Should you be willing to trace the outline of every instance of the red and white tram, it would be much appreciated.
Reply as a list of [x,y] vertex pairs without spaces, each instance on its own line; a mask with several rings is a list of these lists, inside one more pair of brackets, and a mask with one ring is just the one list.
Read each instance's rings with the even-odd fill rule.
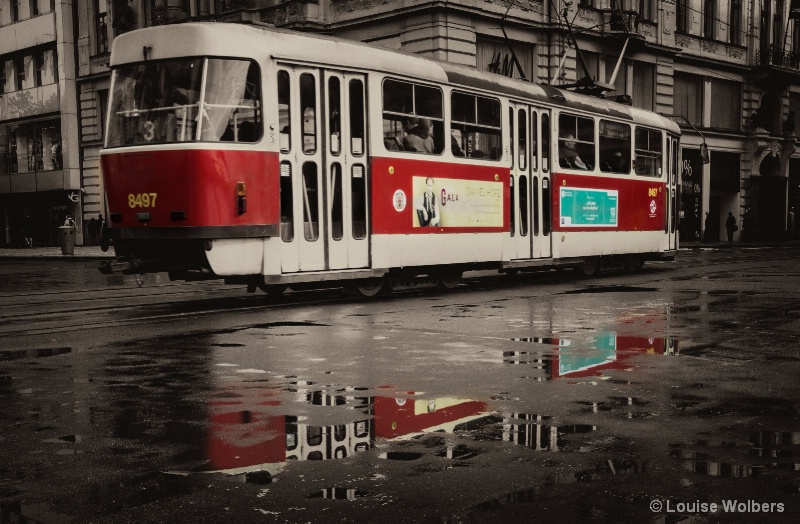
[[636,269],[647,259],[671,259],[678,249],[677,229],[679,128],[674,122],[651,112],[605,100],[350,41],[259,26],[218,23],[189,23],[148,28],[127,33],[115,39],[111,57],[112,81],[105,146],[101,158],[108,209],[109,229],[118,260],[105,269],[139,273],[168,271],[176,279],[216,278],[270,291],[293,285],[349,285],[368,295],[391,287],[391,282],[426,274],[449,287],[468,269],[510,271],[549,266],[574,266],[592,274],[604,260],[614,260]]

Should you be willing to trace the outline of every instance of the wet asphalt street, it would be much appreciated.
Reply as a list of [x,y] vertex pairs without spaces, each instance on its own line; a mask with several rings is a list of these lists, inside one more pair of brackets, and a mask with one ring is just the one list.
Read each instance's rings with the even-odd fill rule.
[[673,263],[648,263],[635,275],[613,270],[588,280],[563,272],[510,275],[471,275],[453,292],[421,287],[366,301],[336,292],[290,292],[277,300],[214,282],[178,283],[159,277],[101,276],[93,259],[0,258],[0,522],[500,522],[504,521],[645,522],[794,522],[800,515],[800,260],[800,244],[772,246],[692,246]]

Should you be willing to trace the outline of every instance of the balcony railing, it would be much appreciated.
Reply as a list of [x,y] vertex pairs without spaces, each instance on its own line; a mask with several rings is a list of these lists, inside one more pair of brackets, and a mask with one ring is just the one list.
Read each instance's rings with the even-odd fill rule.
[[768,66],[773,66],[791,69],[800,70],[800,53],[788,51],[773,45],[761,47],[757,52],[756,59],[758,64]]

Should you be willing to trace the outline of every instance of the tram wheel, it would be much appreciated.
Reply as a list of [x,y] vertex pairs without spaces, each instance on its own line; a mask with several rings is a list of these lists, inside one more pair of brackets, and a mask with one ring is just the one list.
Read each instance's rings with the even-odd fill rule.
[[460,282],[462,278],[463,274],[463,270],[454,269],[442,270],[438,275],[437,282],[438,286],[444,289],[454,289]]
[[347,286],[347,291],[367,298],[375,297],[380,294],[385,294],[391,292],[394,286],[391,279],[387,276],[386,276],[361,280]]
[[584,259],[582,264],[575,269],[583,276],[589,277],[597,275],[600,269],[600,257],[589,257]]
[[629,255],[625,260],[623,264],[623,269],[627,272],[633,273],[641,269],[644,264],[644,258],[640,255]]
[[267,294],[269,296],[278,296],[284,293],[288,289],[288,285],[282,284],[259,284],[258,286],[260,290]]

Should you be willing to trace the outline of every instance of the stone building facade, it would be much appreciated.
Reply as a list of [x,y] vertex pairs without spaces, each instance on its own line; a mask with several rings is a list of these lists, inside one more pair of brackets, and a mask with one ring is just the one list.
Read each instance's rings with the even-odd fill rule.
[[[709,240],[724,237],[724,217],[731,211],[740,224],[746,213],[754,218],[751,238],[782,239],[797,228],[789,223],[790,209],[800,209],[800,152],[796,152],[793,117],[800,109],[800,27],[790,17],[789,0],[732,0],[726,3],[693,0],[349,0],[74,0],[75,15],[77,134],[68,138],[80,152],[71,159],[80,172],[81,212],[85,221],[105,210],[99,162],[110,76],[108,68],[109,50],[115,36],[130,29],[187,21],[254,21],[305,31],[323,32],[552,85],[604,85],[603,96],[619,98],[674,118],[682,126],[683,181],[681,239],[698,241],[706,229]],[[26,0],[0,0],[4,6]]]

